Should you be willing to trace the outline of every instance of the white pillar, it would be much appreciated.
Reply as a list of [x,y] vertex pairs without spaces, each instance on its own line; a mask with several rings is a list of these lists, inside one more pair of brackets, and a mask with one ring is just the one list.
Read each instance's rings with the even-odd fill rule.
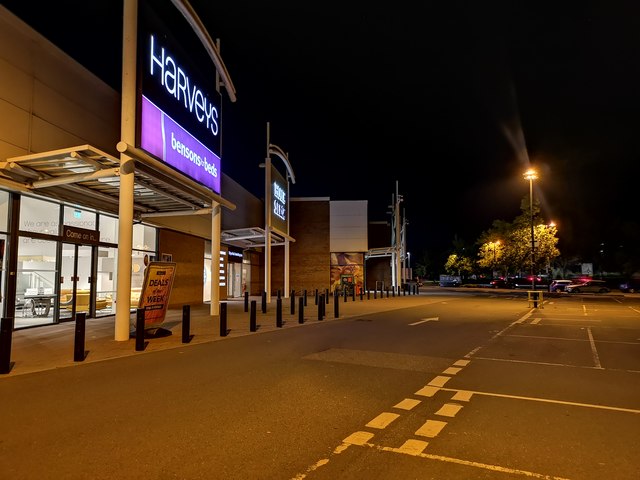
[[212,204],[211,231],[211,296],[210,313],[213,317],[219,315],[220,293],[220,273],[219,273],[221,233],[221,205],[214,201]]
[[[115,341],[127,341],[130,337],[130,312],[132,253],[134,175],[133,159],[125,154],[121,154],[119,205],[118,253],[116,295]],[[137,0],[124,0],[123,19],[123,56],[122,79],[121,114],[121,140],[131,145],[135,145],[136,107],[136,76],[137,16],[138,4]]]
[[286,238],[284,246],[284,298],[289,298],[290,296],[289,292],[290,292],[289,274],[290,262],[290,242],[288,238]]

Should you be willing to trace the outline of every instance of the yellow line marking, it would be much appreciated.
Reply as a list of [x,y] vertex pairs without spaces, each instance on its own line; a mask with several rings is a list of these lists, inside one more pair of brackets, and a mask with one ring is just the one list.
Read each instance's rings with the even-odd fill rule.
[[452,365],[456,366],[461,367],[467,366],[470,362],[470,360],[458,360]]
[[435,414],[440,416],[455,417],[458,412],[463,408],[461,405],[453,404],[444,404]]
[[396,408],[406,410],[410,410],[414,408],[416,406],[422,402],[419,400],[407,398],[396,404],[393,408]]
[[409,439],[400,447],[398,449],[399,452],[404,453],[411,455],[417,455],[422,453],[429,443],[424,441],[419,440]]
[[436,437],[440,432],[447,424],[447,422],[445,422],[434,420],[427,420],[415,433],[416,435],[421,436],[432,438]]
[[432,386],[440,387],[444,386],[450,379],[450,377],[441,376],[437,376],[427,385]]
[[379,415],[368,423],[366,425],[367,427],[381,429],[385,428],[396,419],[400,416],[398,414],[385,412]]
[[463,369],[454,367],[449,367],[445,371],[441,372],[446,375],[455,375],[461,371]]
[[434,397],[432,396],[436,394],[439,389],[440,388],[430,386],[426,386],[414,393],[417,395],[429,397]]
[[464,391],[458,391],[452,398],[452,400],[457,401],[462,401],[466,402],[470,401],[471,398],[473,394],[472,392]]
[[352,434],[343,440],[343,443],[355,445],[361,445],[359,446],[365,445],[372,437],[373,439],[374,434],[369,432],[360,431]]

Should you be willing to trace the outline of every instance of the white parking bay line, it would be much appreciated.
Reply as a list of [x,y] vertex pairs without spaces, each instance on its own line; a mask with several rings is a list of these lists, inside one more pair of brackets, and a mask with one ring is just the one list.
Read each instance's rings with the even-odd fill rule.
[[417,435],[432,438],[436,437],[440,432],[447,424],[447,422],[432,420],[428,420],[414,433]]
[[413,326],[421,324],[426,322],[433,321],[437,321],[440,319],[437,317],[434,317],[430,318],[426,318],[416,322],[409,324],[409,326]]
[[365,425],[371,428],[383,429],[400,416],[394,413],[384,412]]

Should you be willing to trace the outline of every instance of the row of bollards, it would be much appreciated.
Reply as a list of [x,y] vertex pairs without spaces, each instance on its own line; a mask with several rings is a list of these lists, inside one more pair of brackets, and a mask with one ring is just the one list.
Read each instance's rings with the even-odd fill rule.
[[[14,364],[11,359],[12,333],[14,329],[14,318],[1,318],[0,323],[0,374],[10,373]],[[73,358],[77,362],[83,362],[87,357],[90,351],[85,350],[86,326],[86,312],[77,312],[75,319],[74,344]],[[144,351],[148,344],[145,340],[145,310],[140,308],[136,310],[135,333],[135,351]],[[296,298],[298,301],[298,324],[304,324],[304,310],[307,305],[308,290],[303,291],[301,297],[296,297],[295,289],[291,290],[290,301],[290,315],[296,315]],[[317,317],[320,322],[326,315],[326,306],[329,302],[329,289],[325,289],[323,294],[316,288],[315,293],[315,302],[317,306]],[[182,312],[182,343],[189,343],[193,337],[190,333],[191,318],[189,305],[184,305]],[[258,328],[256,314],[256,300],[249,301],[249,294],[245,291],[244,298],[244,312],[248,311],[250,306],[250,331],[255,332]],[[227,302],[220,302],[220,337],[226,337],[229,332],[227,320]],[[279,290],[276,302],[276,327],[281,328],[284,324],[282,315],[282,300]],[[334,318],[339,318],[339,293],[334,291]],[[349,295],[355,301],[356,294],[353,288],[348,295],[346,289],[342,294],[346,303]],[[264,290],[261,296],[263,313],[267,313],[266,294]],[[364,290],[360,289],[359,293],[360,301],[364,300]],[[366,290],[367,300],[371,298],[371,291]],[[374,290],[374,299],[377,298],[378,290]],[[380,298],[383,298],[383,291],[380,289]],[[418,294],[417,285],[413,293]],[[391,292],[395,297],[395,287]],[[389,288],[385,293],[389,298]],[[398,295],[400,295],[400,287],[398,287]],[[402,295],[406,294],[405,288]]]

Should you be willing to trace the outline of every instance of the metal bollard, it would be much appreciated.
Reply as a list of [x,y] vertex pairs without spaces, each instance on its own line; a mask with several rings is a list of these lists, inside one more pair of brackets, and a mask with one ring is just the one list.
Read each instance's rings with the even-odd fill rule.
[[293,315],[295,314],[295,290],[292,290],[290,298],[291,298],[290,302],[290,314]]
[[[337,294],[335,297],[334,295],[334,318],[339,318],[339,302]],[[346,300],[346,295],[345,297],[345,302]]]
[[325,300],[325,304],[329,304],[329,289],[325,289],[325,297],[324,295]]
[[303,324],[304,322],[304,305],[305,303],[303,297],[299,298],[299,311],[298,322],[299,324]]
[[307,290],[305,289],[303,293],[304,299],[304,306],[307,306]]
[[250,331],[254,333],[257,329],[256,320],[256,301],[252,299],[251,303],[250,316]]
[[145,310],[142,308],[138,308],[136,312],[136,324],[135,347],[135,351],[143,351],[146,345],[144,340],[145,328]]
[[14,325],[14,317],[3,317],[0,321],[0,373],[5,374],[10,373],[13,364],[10,360],[11,356],[12,336]]
[[279,296],[276,301],[276,325],[279,329],[283,326],[282,313],[282,300]]
[[190,335],[190,305],[183,305],[182,314],[182,343],[189,343],[192,338]]
[[323,311],[325,303],[323,294],[322,293],[319,297],[318,310],[317,308],[318,319],[319,321],[323,320]]
[[227,302],[221,302],[220,305],[220,336],[223,337],[227,336],[228,332],[227,325]]
[[343,293],[344,297],[344,302],[347,302],[347,297],[348,297],[346,288]]
[[267,306],[266,291],[263,291],[262,294],[262,298],[261,309],[262,313],[267,313]]
[[249,300],[249,294],[246,290],[244,293],[244,312],[248,312]]
[[85,347],[85,336],[86,316],[86,312],[76,312],[75,323],[74,350],[74,361],[79,362],[84,361],[86,356]]
[[319,292],[317,288],[315,291],[315,305],[318,305],[319,299]]

